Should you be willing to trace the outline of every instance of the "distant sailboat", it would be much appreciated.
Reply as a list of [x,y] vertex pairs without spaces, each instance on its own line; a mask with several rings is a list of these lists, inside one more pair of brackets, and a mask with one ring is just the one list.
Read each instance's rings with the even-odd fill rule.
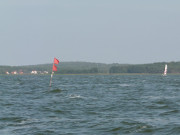
[[164,76],[168,75],[167,74],[167,65],[166,63],[163,75]]

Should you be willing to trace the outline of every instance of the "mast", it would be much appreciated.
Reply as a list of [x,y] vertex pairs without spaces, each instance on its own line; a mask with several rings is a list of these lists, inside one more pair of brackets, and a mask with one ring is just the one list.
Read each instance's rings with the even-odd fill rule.
[[56,72],[57,70],[57,68],[55,64],[59,64],[59,60],[55,58],[54,57],[54,61],[53,64],[51,77],[49,85],[49,87],[51,87],[53,75],[55,70]]

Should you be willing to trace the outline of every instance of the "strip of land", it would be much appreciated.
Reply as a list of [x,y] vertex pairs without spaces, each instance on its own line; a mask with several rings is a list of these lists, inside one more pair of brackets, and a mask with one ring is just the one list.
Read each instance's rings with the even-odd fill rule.
[[[58,71],[55,73],[58,74],[100,74],[98,75],[105,74],[103,75],[110,74],[161,74],[163,73],[165,64],[169,65],[168,66],[168,73],[171,74],[180,74],[180,62],[163,62],[144,64],[120,64],[116,63],[110,64],[101,63],[83,62],[60,62],[58,66]],[[52,64],[38,64],[40,65],[36,65],[16,66],[0,66],[0,74],[50,74],[52,70]]]

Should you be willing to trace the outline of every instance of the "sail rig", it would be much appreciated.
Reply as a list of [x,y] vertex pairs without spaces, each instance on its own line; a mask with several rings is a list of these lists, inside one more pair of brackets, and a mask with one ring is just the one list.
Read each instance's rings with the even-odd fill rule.
[[163,75],[164,76],[168,75],[167,74],[167,65],[166,63]]
[[53,74],[54,74],[54,71],[57,71],[57,67],[56,64],[59,64],[59,60],[56,58],[54,58],[54,60],[53,64],[51,77],[49,87],[51,87]]

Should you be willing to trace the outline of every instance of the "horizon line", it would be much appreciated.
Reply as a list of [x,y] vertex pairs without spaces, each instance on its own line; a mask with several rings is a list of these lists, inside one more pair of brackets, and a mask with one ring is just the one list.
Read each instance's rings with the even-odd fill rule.
[[[77,62],[85,63],[100,64],[105,64],[109,65],[113,64],[126,65],[139,65],[148,64],[163,63],[169,63],[176,62],[180,62],[180,61],[171,61],[167,62],[167,61],[156,62],[142,63],[138,63],[134,64],[130,63],[117,63],[119,62],[110,63],[96,62],[81,61],[62,61],[59,63],[71,63],[69,62],[74,63],[79,63]],[[32,66],[41,65],[52,64],[54,63],[41,63],[37,64],[31,64],[17,65],[0,65],[1,66],[8,66],[12,67],[27,66]]]

